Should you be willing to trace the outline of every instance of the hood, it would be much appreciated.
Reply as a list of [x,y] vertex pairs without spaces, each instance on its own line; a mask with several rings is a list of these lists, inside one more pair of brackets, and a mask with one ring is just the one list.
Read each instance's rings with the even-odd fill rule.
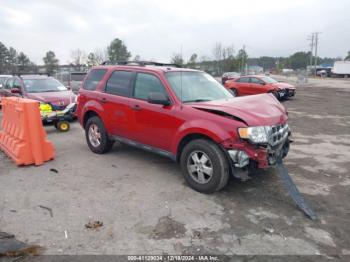
[[27,93],[26,97],[35,100],[46,103],[49,103],[53,105],[60,106],[66,106],[72,102],[76,102],[75,101],[76,96],[72,91],[69,90],[65,91],[53,92],[33,93]]
[[276,83],[271,84],[271,85],[280,89],[294,89],[296,88],[292,85],[288,83],[280,82]]
[[253,95],[213,101],[187,104],[194,108],[205,111],[211,112],[216,112],[220,115],[224,114],[233,116],[234,118],[243,120],[248,126],[269,126],[279,124],[287,120],[287,116],[286,111],[282,104],[271,94],[261,94],[259,95]]

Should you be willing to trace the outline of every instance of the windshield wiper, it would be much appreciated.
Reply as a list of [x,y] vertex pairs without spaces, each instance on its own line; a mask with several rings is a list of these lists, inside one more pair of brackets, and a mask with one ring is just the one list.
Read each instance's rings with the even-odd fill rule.
[[184,103],[195,102],[202,102],[211,101],[211,99],[195,99],[193,100],[189,100],[183,101]]

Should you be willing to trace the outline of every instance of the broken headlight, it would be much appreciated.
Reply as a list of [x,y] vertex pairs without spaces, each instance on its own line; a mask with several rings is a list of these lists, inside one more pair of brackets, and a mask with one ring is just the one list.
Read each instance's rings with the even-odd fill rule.
[[256,126],[258,127],[253,127],[239,128],[238,131],[240,138],[249,140],[250,141],[253,143],[257,144],[261,144],[268,143],[268,135],[271,128],[272,127],[266,126]]

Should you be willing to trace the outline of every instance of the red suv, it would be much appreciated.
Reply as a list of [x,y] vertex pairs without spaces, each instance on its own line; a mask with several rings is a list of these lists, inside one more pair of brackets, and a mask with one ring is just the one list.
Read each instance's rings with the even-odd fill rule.
[[287,116],[284,106],[271,94],[267,94],[236,98],[212,77],[204,72],[188,69],[139,62],[139,65],[131,64],[95,67],[89,72],[79,92],[77,114],[80,123],[85,130],[87,144],[94,153],[102,154],[110,150],[115,140],[168,157],[180,163],[185,179],[192,188],[200,192],[209,193],[219,190],[227,184],[230,174],[240,178],[244,171],[256,168],[266,168],[276,163],[277,157],[285,157],[288,153],[290,132],[287,122]]

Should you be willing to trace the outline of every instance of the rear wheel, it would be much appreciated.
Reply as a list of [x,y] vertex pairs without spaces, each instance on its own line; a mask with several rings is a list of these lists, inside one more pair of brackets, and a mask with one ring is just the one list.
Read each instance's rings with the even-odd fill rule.
[[180,160],[182,171],[186,181],[191,188],[202,193],[212,193],[221,189],[228,183],[229,175],[229,167],[227,159],[219,146],[215,143],[211,141],[203,139],[197,139],[188,143],[183,150],[181,156]]
[[87,143],[91,151],[98,154],[102,154],[107,152],[112,148],[114,141],[109,138],[103,123],[99,117],[95,116],[90,118],[89,118],[85,126],[85,131]]

